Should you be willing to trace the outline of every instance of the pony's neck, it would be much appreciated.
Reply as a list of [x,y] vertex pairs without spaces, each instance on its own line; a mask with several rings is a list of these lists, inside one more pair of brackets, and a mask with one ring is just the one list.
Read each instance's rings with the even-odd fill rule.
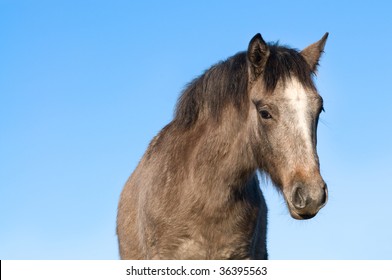
[[246,121],[242,122],[238,120],[232,120],[233,112],[230,119],[223,117],[220,123],[209,123],[205,124],[204,132],[194,147],[191,170],[193,178],[200,182],[203,185],[210,185],[216,188],[219,186],[225,188],[229,187],[234,188],[241,188],[255,171],[257,167],[251,148],[250,138],[247,130]]

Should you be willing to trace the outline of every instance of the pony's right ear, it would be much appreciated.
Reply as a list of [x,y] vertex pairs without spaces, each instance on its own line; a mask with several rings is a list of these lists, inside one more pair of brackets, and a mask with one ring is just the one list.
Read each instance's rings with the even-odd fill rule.
[[316,72],[317,70],[318,63],[322,53],[324,52],[324,48],[329,34],[328,31],[319,41],[307,47],[303,50],[301,51],[301,55],[303,56],[313,72]]
[[260,33],[257,33],[251,40],[248,47],[247,56],[248,60],[250,63],[251,68],[256,77],[262,73],[264,69],[264,67],[268,59],[269,54],[269,50],[268,46],[263,39]]

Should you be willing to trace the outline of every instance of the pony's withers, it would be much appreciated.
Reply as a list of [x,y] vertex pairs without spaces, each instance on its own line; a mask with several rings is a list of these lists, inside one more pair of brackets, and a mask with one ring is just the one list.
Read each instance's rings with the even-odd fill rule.
[[190,83],[179,98],[174,118],[152,141],[136,169],[127,182],[121,195],[118,212],[117,227],[121,259],[267,259],[266,243],[267,209],[256,175],[257,170],[268,174],[277,188],[282,191],[292,218],[307,219],[315,216],[327,201],[327,187],[321,176],[316,148],[316,134],[319,115],[323,109],[323,102],[315,87],[312,77],[316,69],[328,35],[300,52],[292,49],[274,44],[266,44],[259,33],[250,42],[247,50],[213,66],[202,75]]

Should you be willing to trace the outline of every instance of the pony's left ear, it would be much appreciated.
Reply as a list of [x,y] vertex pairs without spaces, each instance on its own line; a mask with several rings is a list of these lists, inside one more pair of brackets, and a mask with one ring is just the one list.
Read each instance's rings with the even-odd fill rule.
[[265,42],[261,35],[262,34],[257,33],[251,40],[248,47],[247,56],[248,60],[250,63],[251,69],[255,77],[259,76],[263,71],[269,56],[269,50],[268,46]]
[[316,72],[318,64],[320,58],[322,53],[323,53],[327,38],[328,38],[329,33],[328,32],[318,41],[310,45],[303,50],[302,49],[301,54],[305,59],[313,72]]

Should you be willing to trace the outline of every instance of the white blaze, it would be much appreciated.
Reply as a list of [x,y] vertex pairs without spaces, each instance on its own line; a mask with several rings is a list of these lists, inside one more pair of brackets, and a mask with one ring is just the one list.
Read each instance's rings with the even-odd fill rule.
[[312,147],[312,142],[311,131],[308,118],[308,95],[305,88],[295,79],[292,79],[286,83],[285,97],[287,101],[288,99],[291,108],[294,113],[292,123],[296,126],[295,130],[299,131],[304,141],[305,150],[307,150],[309,155],[311,155]]

